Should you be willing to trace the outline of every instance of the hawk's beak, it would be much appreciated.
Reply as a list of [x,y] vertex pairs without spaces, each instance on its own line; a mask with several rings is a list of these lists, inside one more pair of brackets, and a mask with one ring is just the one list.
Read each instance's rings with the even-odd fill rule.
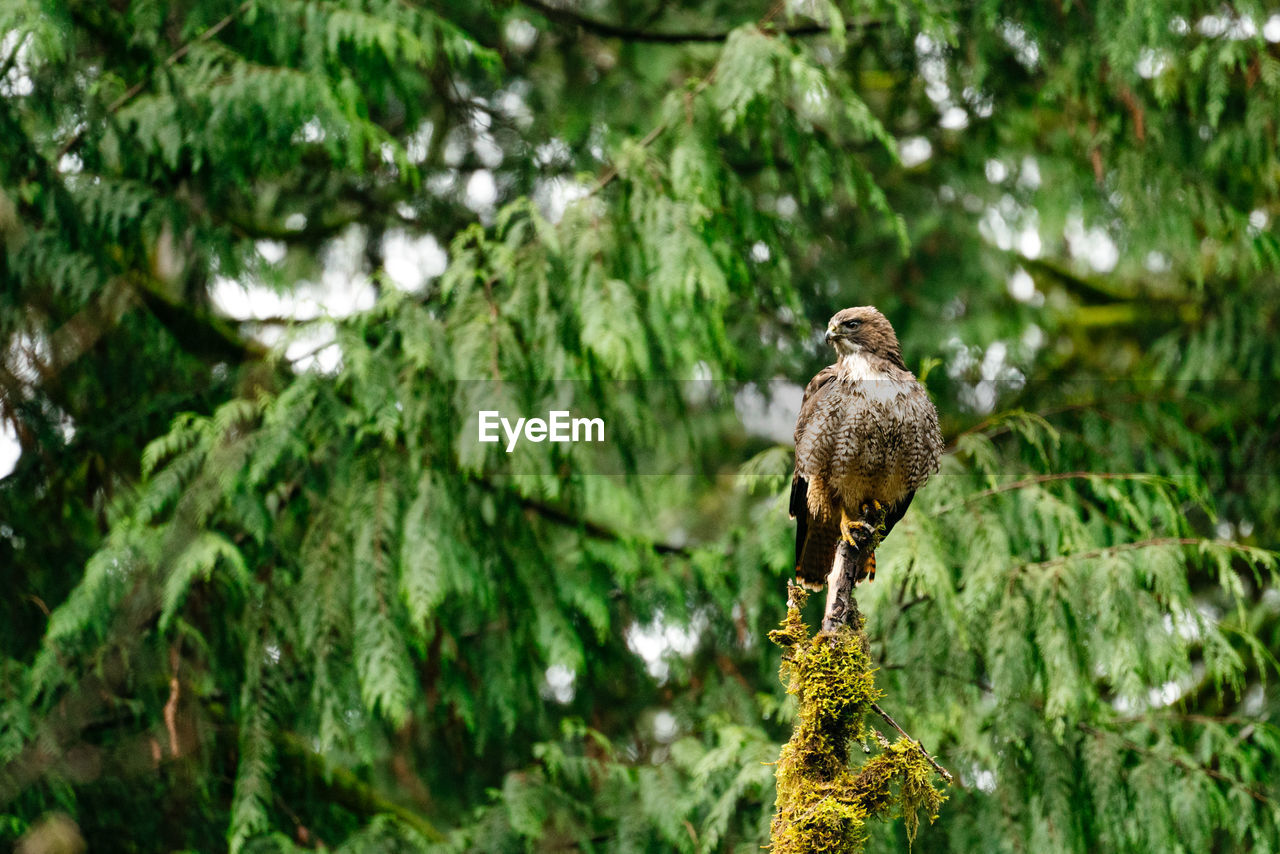
[[825,335],[825,339],[826,343],[831,344],[836,336],[833,330],[828,329]]

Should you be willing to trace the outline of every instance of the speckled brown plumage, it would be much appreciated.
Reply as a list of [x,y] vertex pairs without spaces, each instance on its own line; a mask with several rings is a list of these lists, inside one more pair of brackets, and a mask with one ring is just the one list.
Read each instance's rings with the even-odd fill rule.
[[902,518],[916,491],[936,470],[943,445],[936,411],[924,388],[904,365],[896,336],[887,319],[874,307],[864,306],[841,310],[829,322],[826,339],[837,349],[837,362],[819,372],[807,386],[795,430],[796,458],[790,509],[797,521],[796,574],[804,586],[820,590],[831,572],[841,537],[841,511],[856,519],[863,504],[877,501],[886,508],[885,535]]

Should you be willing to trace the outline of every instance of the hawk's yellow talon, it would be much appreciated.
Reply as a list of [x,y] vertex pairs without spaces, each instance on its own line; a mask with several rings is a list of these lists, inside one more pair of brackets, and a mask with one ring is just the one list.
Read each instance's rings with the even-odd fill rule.
[[841,538],[844,542],[857,549],[861,549],[866,542],[865,535],[861,540],[854,535],[855,528],[865,531],[867,537],[875,531],[874,527],[862,519],[852,520],[842,509],[840,525]]

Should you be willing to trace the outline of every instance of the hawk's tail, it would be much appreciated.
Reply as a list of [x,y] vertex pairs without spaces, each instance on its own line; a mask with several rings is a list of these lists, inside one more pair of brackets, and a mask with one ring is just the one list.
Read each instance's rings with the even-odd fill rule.
[[820,590],[826,583],[834,562],[840,538],[839,523],[822,523],[815,519],[810,519],[807,528],[807,534],[802,543],[797,542],[798,559],[796,567],[797,580],[808,589]]
[[[811,590],[820,590],[828,583],[828,578],[834,567],[842,541],[838,525],[812,526],[803,545],[803,551],[796,568],[797,578],[801,585]],[[872,552],[854,568],[854,584],[874,581],[876,573],[876,554]]]
[[795,546],[795,565],[798,569],[802,561],[804,545],[807,538],[809,515],[807,504],[808,481],[797,473],[794,475],[789,504],[789,514],[797,523]]

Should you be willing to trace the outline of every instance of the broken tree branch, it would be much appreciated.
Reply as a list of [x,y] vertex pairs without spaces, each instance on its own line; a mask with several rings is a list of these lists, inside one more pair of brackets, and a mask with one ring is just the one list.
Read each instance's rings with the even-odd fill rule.
[[882,535],[885,513],[884,508],[864,508],[862,514],[849,529],[855,543],[842,539],[838,546],[833,577],[828,580],[828,597],[822,626],[823,632],[834,632],[841,626],[848,625],[861,634],[862,621],[852,591],[857,582],[868,575],[867,568]]
[[[854,541],[842,540],[837,550],[836,566],[829,584],[828,596],[822,631],[833,635],[840,627],[849,626],[854,630],[863,649],[869,652],[869,643],[863,629],[863,622],[853,590],[857,583],[867,575],[867,567],[882,536],[885,514],[884,508],[865,508],[860,518],[850,528]],[[921,742],[910,735],[877,703],[873,702],[869,706],[903,737],[912,743],[921,755],[948,784],[954,783],[954,776],[925,750]],[[791,593],[787,604],[791,607]]]
[[872,702],[870,707],[878,714],[904,738],[913,743],[920,753],[930,764],[939,775],[949,784],[954,782],[953,775],[936,761],[925,749],[920,741],[914,738],[903,729],[878,703]]

